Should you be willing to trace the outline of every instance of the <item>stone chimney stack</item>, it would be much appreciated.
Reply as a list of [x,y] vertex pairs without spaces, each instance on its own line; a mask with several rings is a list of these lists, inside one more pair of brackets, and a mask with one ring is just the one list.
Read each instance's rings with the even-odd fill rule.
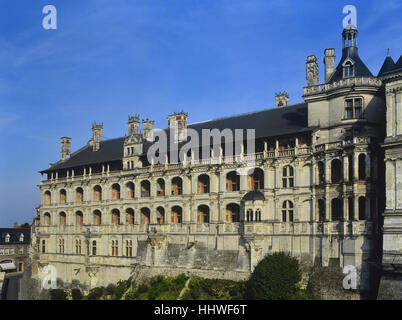
[[318,66],[317,59],[315,55],[310,55],[312,56],[308,56],[306,64],[306,72],[307,86],[314,86],[318,84],[319,80],[319,71]]
[[172,115],[168,116],[168,120],[169,128],[171,133],[174,132],[174,136],[175,142],[181,142],[187,139],[187,122],[188,114],[183,111],[179,112],[181,113],[175,113]]
[[64,161],[70,158],[71,148],[71,138],[67,137],[62,137],[61,140],[61,160]]
[[128,116],[129,134],[129,136],[136,135],[140,134],[139,133],[140,122],[140,118],[138,114],[137,114],[132,117]]
[[324,52],[325,76],[325,82],[327,83],[334,72],[335,70],[335,57],[336,59],[335,53],[335,49],[331,48],[327,49],[326,48]]
[[277,93],[275,94],[276,104],[277,107],[283,107],[288,105],[289,101],[289,97],[288,93],[284,91],[284,92]]
[[100,143],[102,139],[103,127],[103,123],[101,124],[96,124],[96,122],[94,122],[92,126],[92,131],[93,135],[92,140],[93,151],[95,152],[99,150],[100,148]]
[[154,121],[148,120],[150,119],[146,119],[142,121],[143,135],[144,139],[145,139],[148,141],[152,142],[154,138],[153,129],[154,131]]

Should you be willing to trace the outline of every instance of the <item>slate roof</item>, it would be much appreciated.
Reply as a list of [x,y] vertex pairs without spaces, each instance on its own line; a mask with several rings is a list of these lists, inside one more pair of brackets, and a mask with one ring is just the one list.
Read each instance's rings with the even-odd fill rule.
[[[31,230],[28,228],[0,228],[0,245],[3,245],[8,244],[6,245],[15,244],[29,244],[30,242],[30,238]],[[21,232],[24,236],[24,241],[20,243],[19,239]],[[6,233],[10,235],[10,240],[9,242],[5,242]]]
[[380,71],[378,75],[378,77],[389,75],[397,73],[402,72],[402,54],[396,64],[392,58],[393,57],[387,56]]
[[[301,103],[288,106],[268,109],[227,117],[191,124],[187,126],[197,131],[201,137],[202,129],[211,129],[215,128],[221,130],[226,128],[233,129],[255,129],[255,135],[256,139],[266,137],[281,136],[312,131],[308,128],[307,115],[307,103]],[[88,145],[73,153],[68,160],[54,164],[51,168],[45,169],[40,173],[48,173],[57,170],[71,168],[100,163],[122,160],[123,156],[123,148],[125,137],[121,137],[113,139],[102,141],[99,150],[95,152],[92,151],[92,146]],[[143,150],[145,154],[151,144],[150,142],[144,141]],[[165,129],[167,136],[169,136],[169,130]]]
[[358,54],[358,48],[354,47],[348,47],[343,49],[341,61],[339,63],[331,77],[328,81],[328,83],[332,83],[343,79],[343,63],[349,58],[354,62],[355,72],[354,77],[372,77],[373,75],[364,63],[360,58]]

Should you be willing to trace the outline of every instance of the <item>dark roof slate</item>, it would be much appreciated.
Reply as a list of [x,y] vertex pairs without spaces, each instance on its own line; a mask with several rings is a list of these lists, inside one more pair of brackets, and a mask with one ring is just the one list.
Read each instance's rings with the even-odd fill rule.
[[[215,128],[221,130],[228,128],[231,129],[255,129],[255,135],[256,139],[266,137],[281,136],[312,131],[308,128],[307,115],[307,103],[302,103],[284,107],[274,108],[227,117],[196,123],[187,126],[197,131],[201,137],[202,129],[211,129]],[[46,173],[62,169],[72,168],[81,166],[122,160],[123,156],[123,148],[125,137],[102,141],[98,151],[93,152],[92,146],[88,145],[73,153],[68,160],[54,164],[51,168],[46,169],[40,172]],[[151,143],[146,141],[144,143],[143,152],[146,153]],[[169,129],[164,129],[168,137],[169,135]]]
[[252,201],[261,200],[265,200],[265,197],[263,193],[259,191],[255,190],[247,193],[243,196],[242,201]]
[[341,60],[335,70],[331,77],[328,81],[328,83],[332,83],[340,80],[343,79],[343,63],[349,58],[354,62],[355,70],[355,76],[353,77],[371,77],[373,76],[371,72],[360,58],[358,54],[358,48],[350,47],[343,49],[343,52]]
[[[13,244],[29,244],[30,242],[30,238],[31,230],[28,228],[0,228],[0,243],[1,245],[8,244],[6,245]],[[24,236],[24,240],[20,243],[19,239],[21,232]],[[7,234],[11,235],[10,236],[10,241],[6,243],[5,239]]]
[[387,56],[381,69],[378,75],[379,77],[393,74],[402,72],[402,54],[401,56],[397,62],[395,63],[391,57],[389,56]]

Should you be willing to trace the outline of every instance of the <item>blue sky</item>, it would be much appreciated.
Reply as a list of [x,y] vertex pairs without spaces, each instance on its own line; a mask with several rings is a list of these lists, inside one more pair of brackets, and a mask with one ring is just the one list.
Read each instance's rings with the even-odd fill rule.
[[[0,226],[11,226],[13,222],[32,222],[39,199],[38,185],[40,181],[39,170],[47,168],[49,163],[60,159],[60,136],[72,137],[72,149],[77,150],[91,138],[91,122],[104,122],[104,138],[112,138],[124,135],[127,131],[127,116],[138,112],[142,117],[154,119],[158,128],[167,126],[167,115],[182,109],[189,113],[189,122],[195,122],[250,111],[274,107],[274,93],[285,90],[290,94],[290,103],[302,102],[302,89],[305,84],[305,63],[307,55],[316,54],[320,64],[320,81],[323,77],[323,52],[325,48],[335,47],[338,62],[341,54],[342,8],[350,3],[357,7],[360,56],[373,73],[377,75],[389,47],[395,61],[402,53],[402,4],[401,0],[359,1],[286,0],[282,1],[258,0],[84,0],[80,1],[52,0],[0,0]],[[58,29],[46,31],[42,27],[42,8],[49,3],[55,5],[58,11]]]

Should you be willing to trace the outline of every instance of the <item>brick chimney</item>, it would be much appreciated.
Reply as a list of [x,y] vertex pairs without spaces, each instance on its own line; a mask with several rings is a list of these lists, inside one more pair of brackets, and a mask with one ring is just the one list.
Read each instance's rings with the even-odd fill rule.
[[71,148],[71,138],[67,137],[62,137],[61,140],[61,160],[64,161],[70,158]]
[[335,49],[331,48],[327,49],[326,48],[324,52],[325,76],[325,82],[327,83],[330,78],[334,72],[335,70],[335,60],[336,58],[335,53]]
[[152,142],[154,137],[153,136],[154,125],[154,121],[148,120],[150,119],[146,119],[142,121],[143,135],[144,138],[148,141]]
[[277,107],[283,107],[288,105],[289,101],[289,97],[288,93],[284,91],[285,92],[280,92],[275,94],[276,106]]
[[100,148],[100,143],[102,139],[103,127],[103,123],[101,124],[96,124],[96,122],[94,122],[92,126],[92,134],[93,132],[92,141],[93,151],[95,152],[99,150]]

